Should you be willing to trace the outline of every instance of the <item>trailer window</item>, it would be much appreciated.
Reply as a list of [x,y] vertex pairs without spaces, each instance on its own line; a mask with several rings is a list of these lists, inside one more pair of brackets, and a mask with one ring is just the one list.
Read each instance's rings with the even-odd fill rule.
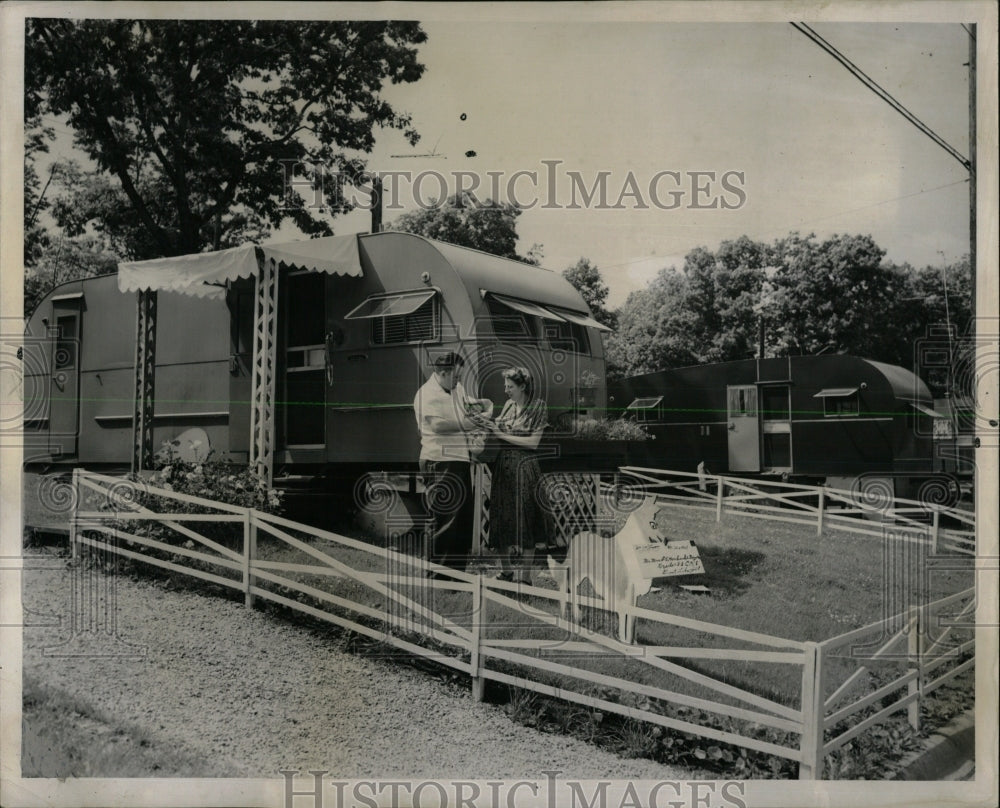
[[761,414],[764,421],[789,421],[789,389],[785,386],[778,387],[762,387],[760,392],[761,402]]
[[435,299],[430,299],[412,313],[403,315],[380,317],[371,321],[371,343],[378,345],[401,344],[434,340],[438,338],[438,313]]
[[372,344],[380,345],[404,344],[436,340],[440,338],[440,310],[436,290],[424,289],[386,295],[373,295],[344,316],[345,320],[366,319],[371,321],[370,337]]
[[554,350],[560,350],[573,353],[590,354],[590,347],[586,329],[576,323],[564,322],[545,321],[544,325],[546,337],[550,347]]
[[565,320],[565,323],[546,323],[546,330],[552,348],[580,353],[589,354],[591,349],[590,340],[590,329],[595,329],[602,332],[610,332],[611,329],[587,315],[558,308],[551,308],[552,312]]
[[648,423],[660,420],[660,406],[663,396],[657,397],[644,397],[636,398],[626,409],[626,413],[633,415],[636,421],[642,423]]
[[860,412],[860,406],[858,392],[858,388],[832,388],[824,389],[814,395],[814,398],[822,398],[825,417],[843,417],[858,416]]
[[928,406],[916,401],[906,401],[906,424],[908,431],[918,435],[936,435],[940,428],[937,424],[949,424],[948,419]]
[[537,341],[540,333],[540,318],[512,309],[491,296],[486,299],[494,337],[502,342],[514,342]]
[[728,411],[727,413],[729,417],[756,417],[757,413],[757,388],[749,386],[744,386],[738,387],[734,386],[728,388]]
[[933,433],[933,438],[941,440],[950,440],[956,436],[955,430],[950,420],[945,417],[933,419],[932,427]]

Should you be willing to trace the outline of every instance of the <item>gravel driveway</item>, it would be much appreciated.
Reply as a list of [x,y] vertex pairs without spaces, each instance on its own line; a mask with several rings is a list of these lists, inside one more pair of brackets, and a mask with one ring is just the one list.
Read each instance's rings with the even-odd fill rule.
[[[642,760],[623,759],[569,737],[542,733],[512,722],[500,707],[472,701],[466,679],[457,684],[412,668],[343,651],[338,640],[220,598],[172,589],[161,583],[88,573],[99,587],[114,581],[119,640],[145,650],[140,657],[65,656],[51,649],[71,637],[71,572],[64,559],[48,555],[39,560],[47,568],[24,571],[24,604],[35,613],[60,615],[59,627],[28,626],[24,632],[24,672],[169,742],[196,752],[206,761],[205,777],[227,770],[251,777],[278,777],[279,769],[322,769],[340,777],[542,778],[542,769],[559,770],[565,778],[674,779],[692,776],[690,772]],[[106,636],[99,647],[113,647]]]

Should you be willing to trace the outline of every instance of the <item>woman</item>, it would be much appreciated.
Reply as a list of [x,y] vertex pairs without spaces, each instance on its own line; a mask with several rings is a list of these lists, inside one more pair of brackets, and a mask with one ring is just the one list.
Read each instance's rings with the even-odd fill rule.
[[492,475],[490,499],[490,544],[499,553],[503,572],[497,577],[502,580],[531,583],[530,572],[536,543],[546,545],[545,514],[535,497],[541,473],[535,453],[547,423],[546,403],[535,395],[533,380],[529,371],[522,367],[513,367],[503,371],[504,391],[508,399],[494,422],[482,416],[476,422],[498,440],[499,450],[491,467]]

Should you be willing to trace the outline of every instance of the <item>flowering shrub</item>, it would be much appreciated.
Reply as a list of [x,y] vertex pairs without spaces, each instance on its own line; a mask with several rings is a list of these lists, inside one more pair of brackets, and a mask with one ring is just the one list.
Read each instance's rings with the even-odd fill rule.
[[643,426],[633,421],[624,419],[598,419],[586,417],[577,419],[575,423],[574,436],[579,439],[588,440],[604,440],[611,441],[616,440],[645,441],[652,437]]
[[[235,506],[251,508],[267,513],[279,513],[282,505],[282,492],[272,488],[249,467],[239,469],[222,461],[208,461],[197,463],[174,460],[155,471],[146,481],[150,487],[161,488],[177,493],[195,496]],[[197,512],[198,507],[191,503],[175,503],[170,506],[176,511],[180,505],[187,506],[180,512]]]
[[[174,458],[147,477],[138,478],[133,475],[130,483],[116,487],[104,509],[110,512],[105,524],[123,532],[151,538],[167,544],[203,550],[189,535],[167,523],[156,520],[119,519],[117,514],[133,510],[131,504],[159,513],[184,514],[218,513],[218,509],[208,505],[178,500],[161,495],[158,489],[267,513],[279,513],[282,506],[282,492],[269,487],[250,467],[241,468],[219,461],[187,462]],[[233,549],[241,548],[244,541],[244,524],[237,514],[233,521],[190,522],[178,521],[181,525],[203,537]],[[178,560],[155,549],[144,549],[144,553],[154,557]],[[131,544],[127,536],[123,536],[126,545]]]

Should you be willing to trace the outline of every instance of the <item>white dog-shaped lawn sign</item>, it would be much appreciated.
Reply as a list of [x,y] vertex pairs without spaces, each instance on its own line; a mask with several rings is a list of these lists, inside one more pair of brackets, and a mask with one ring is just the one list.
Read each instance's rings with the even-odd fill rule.
[[[628,614],[629,607],[634,606],[636,599],[650,591],[654,575],[640,563],[639,552],[645,545],[653,549],[666,547],[667,542],[656,526],[656,516],[659,510],[655,497],[647,497],[641,506],[631,514],[622,530],[610,540],[590,531],[578,533],[571,540],[565,561],[560,563],[549,557],[548,565],[560,591],[567,595],[567,607],[572,603],[573,619],[579,623],[581,609],[577,596],[579,585],[585,580],[589,580],[595,592],[618,617],[619,637],[623,642],[633,642],[634,618]],[[704,572],[699,560],[691,572]],[[694,547],[690,542],[671,543]]]

